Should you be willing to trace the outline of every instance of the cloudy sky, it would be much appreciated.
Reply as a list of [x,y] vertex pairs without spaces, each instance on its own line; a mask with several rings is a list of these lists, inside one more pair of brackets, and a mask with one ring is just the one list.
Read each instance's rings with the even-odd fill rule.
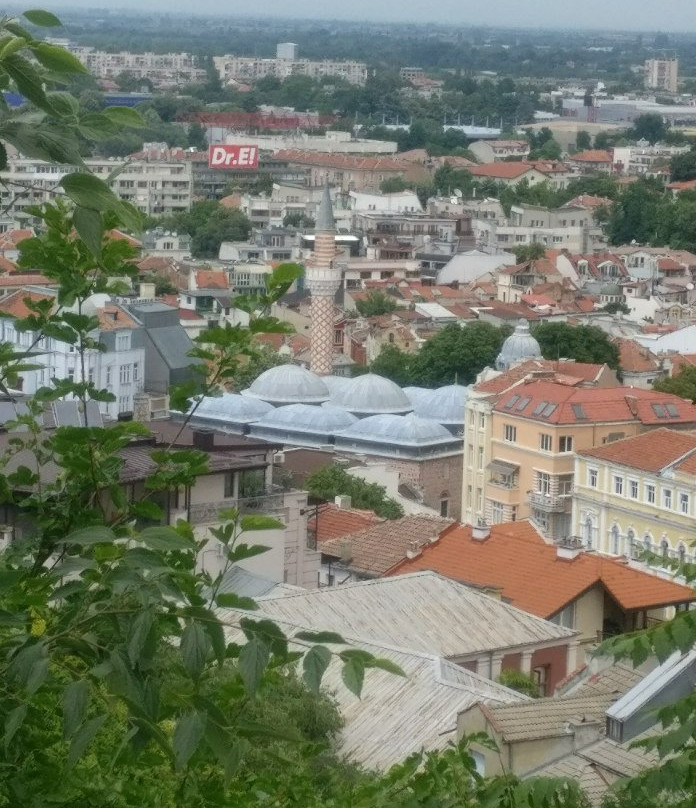
[[69,7],[88,8],[134,8],[151,11],[171,11],[213,13],[224,15],[263,15],[344,19],[393,20],[460,24],[464,23],[537,27],[615,29],[675,31],[696,31],[696,0],[660,0],[650,3],[633,0],[517,0],[488,0],[484,3],[467,0],[376,0],[258,0],[248,3],[232,0],[147,0],[115,0],[112,5],[100,0],[44,0],[36,3],[37,7],[56,9]]

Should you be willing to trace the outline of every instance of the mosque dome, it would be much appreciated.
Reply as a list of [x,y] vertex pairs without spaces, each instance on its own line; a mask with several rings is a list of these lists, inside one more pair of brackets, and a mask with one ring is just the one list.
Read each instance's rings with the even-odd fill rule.
[[433,391],[431,388],[427,388],[415,386],[407,386],[402,389],[405,395],[406,395],[413,406],[414,411],[417,411],[421,405],[426,403],[432,395]]
[[249,432],[250,436],[263,439],[301,446],[318,447],[332,443],[335,434],[352,426],[359,420],[347,411],[329,405],[319,406],[299,403],[282,406],[272,410],[250,426]]
[[237,393],[225,393],[219,396],[205,396],[201,398],[193,413],[193,406],[190,411],[195,419],[202,419],[213,421],[240,423],[249,423],[257,420],[275,408],[265,401],[244,396]]
[[429,395],[422,397],[414,403],[414,413],[423,418],[433,420],[441,424],[461,425],[465,423],[466,415],[466,405],[470,389],[464,385],[452,384],[428,391]]
[[261,400],[275,405],[294,404],[319,404],[329,399],[330,395],[329,390],[320,377],[308,370],[293,364],[284,364],[265,371],[254,381],[248,389],[242,391],[242,395]]
[[421,446],[443,442],[451,442],[453,438],[446,428],[432,420],[421,418],[411,413],[404,416],[389,414],[383,414],[366,417],[342,432],[339,437],[346,443],[356,438],[364,442],[388,444],[409,447]]
[[520,318],[513,334],[506,339],[496,360],[496,369],[505,370],[523,360],[542,358],[541,350],[538,341],[531,335],[528,321]]
[[331,404],[353,413],[366,416],[380,414],[403,414],[411,411],[413,407],[407,396],[400,387],[390,380],[372,373],[368,373],[351,379],[347,385],[337,387],[331,398]]

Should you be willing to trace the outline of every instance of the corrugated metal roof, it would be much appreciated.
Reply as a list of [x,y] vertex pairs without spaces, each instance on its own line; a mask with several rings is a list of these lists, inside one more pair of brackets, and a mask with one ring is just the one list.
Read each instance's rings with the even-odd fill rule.
[[316,630],[333,630],[348,638],[372,641],[439,655],[448,658],[458,658],[499,649],[538,644],[556,640],[560,645],[577,633],[524,612],[458,582],[429,571],[325,588],[291,596],[268,599],[261,606],[261,612],[269,618]]

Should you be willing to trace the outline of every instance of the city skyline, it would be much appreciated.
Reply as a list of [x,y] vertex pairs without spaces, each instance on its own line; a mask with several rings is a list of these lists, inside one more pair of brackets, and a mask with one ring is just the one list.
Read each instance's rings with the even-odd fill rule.
[[[466,24],[502,27],[527,27],[557,29],[580,28],[585,29],[696,32],[696,6],[689,0],[671,0],[658,6],[638,6],[630,0],[613,0],[609,3],[598,0],[587,0],[581,6],[569,0],[538,0],[532,5],[523,6],[516,0],[495,0],[483,8],[467,9],[457,0],[440,0],[435,16],[432,9],[417,0],[385,0],[378,5],[368,0],[356,0],[349,6],[337,0],[325,0],[318,14],[316,3],[305,0],[297,0],[291,7],[276,0],[257,0],[252,6],[231,8],[225,0],[199,0],[195,7],[196,14],[235,16],[271,16],[281,18],[315,19],[376,22],[393,21],[441,24],[449,22],[458,25]],[[143,10],[143,4],[137,0],[120,0],[117,7],[106,8],[93,0],[73,0],[67,3],[60,0],[44,0],[39,6],[53,10],[87,9],[104,10],[112,14],[122,10]],[[149,0],[146,11],[158,12],[191,13],[191,6],[183,0]]]

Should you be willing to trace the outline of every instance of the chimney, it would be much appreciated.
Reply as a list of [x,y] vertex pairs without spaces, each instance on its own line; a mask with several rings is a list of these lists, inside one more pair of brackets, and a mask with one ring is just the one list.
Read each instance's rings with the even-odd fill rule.
[[133,420],[143,423],[148,423],[151,419],[151,413],[150,398],[148,394],[143,391],[138,391],[133,398]]
[[483,542],[489,538],[491,531],[489,527],[484,520],[479,520],[477,525],[472,526],[472,539],[476,541]]
[[346,564],[350,563],[352,559],[352,552],[350,542],[346,541],[342,541],[340,544],[340,559],[341,563]]
[[556,547],[557,557],[558,560],[567,561],[572,561],[580,555],[583,551],[583,547],[582,540],[578,537],[572,536],[574,537],[567,537],[559,542]]
[[350,510],[352,505],[352,501],[350,496],[346,495],[337,495],[334,500],[337,507],[342,510]]
[[414,540],[409,542],[407,551],[405,556],[409,559],[413,559],[421,555],[421,550],[419,542],[416,540]]
[[632,415],[635,417],[638,415],[637,400],[635,396],[631,396],[627,395],[625,398],[626,403],[630,410]]
[[156,288],[154,283],[139,283],[139,298],[143,300],[154,300],[156,293]]
[[193,447],[205,451],[213,451],[215,446],[215,434],[213,430],[207,429],[197,428],[193,430],[192,437]]

